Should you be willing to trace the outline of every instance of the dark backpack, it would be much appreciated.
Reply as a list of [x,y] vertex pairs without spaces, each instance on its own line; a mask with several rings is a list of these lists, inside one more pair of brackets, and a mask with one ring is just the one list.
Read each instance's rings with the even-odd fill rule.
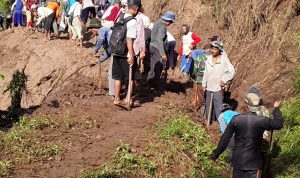
[[126,36],[127,30],[126,23],[135,18],[131,16],[124,18],[124,14],[121,14],[120,19],[114,26],[112,32],[110,40],[110,45],[111,51],[113,55],[122,56],[124,57],[127,56],[128,50],[126,42]]

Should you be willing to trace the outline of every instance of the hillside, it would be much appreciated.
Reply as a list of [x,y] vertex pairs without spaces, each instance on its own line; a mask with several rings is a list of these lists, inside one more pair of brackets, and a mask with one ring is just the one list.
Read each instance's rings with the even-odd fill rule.
[[[221,136],[216,121],[209,129],[205,129],[205,121],[201,112],[194,112],[192,103],[194,95],[192,82],[185,83],[178,77],[168,79],[164,94],[159,97],[153,96],[137,96],[143,105],[128,112],[113,106],[111,97],[107,95],[107,70],[109,60],[101,64],[102,73],[99,72],[99,65],[92,54],[93,39],[88,39],[82,49],[69,43],[66,37],[57,40],[45,41],[44,34],[36,33],[17,27],[14,33],[7,31],[0,32],[0,73],[6,77],[0,81],[0,113],[8,108],[10,101],[9,93],[2,94],[15,71],[25,68],[25,72],[28,76],[27,89],[22,100],[25,115],[12,125],[7,125],[0,120],[1,129],[0,134],[0,177],[197,177],[229,177],[229,166],[226,153],[216,163],[210,160],[209,155]],[[193,31],[201,36],[203,42],[197,47],[202,48],[211,35],[221,35],[224,41],[225,49],[236,69],[236,75],[230,88],[231,98],[239,102],[238,111],[242,111],[244,93],[249,86],[255,83],[261,87],[266,105],[270,110],[275,99],[288,99],[299,96],[292,84],[294,70],[300,67],[300,2],[296,0],[245,1],[195,0],[142,0],[147,14],[153,22],[168,9],[176,13],[176,23],[170,26],[170,30],[179,41],[181,24],[190,24]],[[284,152],[279,151],[272,170],[275,176],[284,176],[286,170],[293,175],[298,175],[299,143],[296,139],[299,135],[299,113],[295,112],[300,104],[298,100],[291,100],[296,104],[291,108],[287,103],[283,108],[288,124],[278,136],[294,133],[278,142]],[[98,85],[101,74],[103,80],[105,95],[100,95]],[[275,131],[274,138],[278,135]]]

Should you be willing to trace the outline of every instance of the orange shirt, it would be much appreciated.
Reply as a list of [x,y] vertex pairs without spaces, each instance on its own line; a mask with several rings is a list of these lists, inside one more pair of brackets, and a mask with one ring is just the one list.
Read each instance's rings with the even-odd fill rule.
[[48,8],[52,10],[56,13],[56,18],[60,17],[59,16],[60,10],[59,11],[60,7],[57,2],[50,2],[45,6]]

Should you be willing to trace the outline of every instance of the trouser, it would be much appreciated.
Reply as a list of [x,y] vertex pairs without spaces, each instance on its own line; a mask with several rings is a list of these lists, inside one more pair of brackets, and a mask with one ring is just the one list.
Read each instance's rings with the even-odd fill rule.
[[162,89],[161,82],[160,78],[163,67],[163,65],[160,53],[158,49],[152,46],[150,46],[150,70],[147,77],[147,81],[151,87],[158,89]]
[[211,118],[209,118],[212,122],[213,118],[218,118],[221,113],[220,108],[223,103],[222,99],[222,95],[221,91],[214,92],[206,90],[206,118],[208,118],[210,103],[211,97],[211,93],[213,93],[213,106],[212,104],[213,108],[212,111]]
[[3,21],[2,17],[0,17],[0,25],[3,30],[4,30]]
[[55,34],[57,35],[58,33],[58,25],[56,21],[57,20],[54,20],[52,25],[54,33]]
[[174,50],[176,45],[176,41],[171,41],[167,43],[167,50],[168,58],[167,67],[170,68],[174,68],[176,65],[176,61],[175,52]]
[[259,170],[241,170],[233,168],[233,173],[232,178],[261,178],[261,171]]
[[103,45],[106,43],[108,46],[110,38],[112,31],[110,28],[105,27],[101,27],[98,31],[98,38],[94,51],[97,52],[98,52],[98,51],[101,47]]
[[111,59],[108,71],[108,76],[109,90],[109,94],[110,96],[114,96],[115,94],[115,81],[112,77],[112,71],[113,59]]
[[92,18],[95,18],[96,16],[96,12],[95,7],[89,7],[82,9],[82,15],[81,15],[83,23],[86,24],[86,23],[88,19],[89,13],[93,14],[92,15]]
[[72,40],[75,40],[78,35],[79,40],[80,39],[82,39],[82,33],[81,35],[82,28],[81,23],[78,17],[75,17],[73,20],[71,28],[72,30]]

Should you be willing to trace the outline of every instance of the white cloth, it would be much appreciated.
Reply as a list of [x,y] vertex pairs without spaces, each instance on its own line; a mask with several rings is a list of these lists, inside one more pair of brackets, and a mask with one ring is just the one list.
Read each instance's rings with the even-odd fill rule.
[[94,7],[94,2],[93,4],[92,0],[83,0],[83,9],[90,7]]
[[182,45],[183,50],[183,54],[186,55],[188,55],[191,51],[190,46],[194,41],[192,38],[192,32],[188,32],[188,34],[184,35],[183,35],[182,39],[183,47]]
[[174,37],[171,33],[167,31],[167,42],[176,41]]
[[37,20],[37,25],[39,25],[41,21],[47,17],[51,14],[55,12],[54,11],[46,7],[39,7],[37,11],[38,13],[39,18]]
[[210,55],[207,57],[207,61],[205,63],[205,69],[202,83],[203,87],[207,87],[206,89],[209,91],[216,92],[221,90],[221,87],[220,84],[222,80],[225,83],[233,79],[234,73],[235,73],[234,68],[227,56],[223,55],[220,56],[217,62],[218,63],[213,64],[212,59],[212,55]]
[[81,16],[82,5],[78,2],[77,2],[73,4],[70,9],[68,13],[68,15],[72,15],[73,13],[73,17],[76,17]]

